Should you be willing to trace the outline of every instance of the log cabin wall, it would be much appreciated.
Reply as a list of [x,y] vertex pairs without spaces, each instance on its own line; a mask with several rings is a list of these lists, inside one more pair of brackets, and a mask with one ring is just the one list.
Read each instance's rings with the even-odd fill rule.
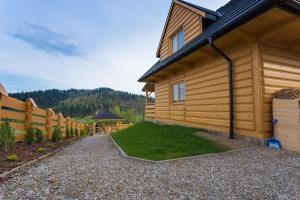
[[171,52],[170,49],[171,48],[170,39],[174,33],[175,33],[179,30],[177,29],[183,28],[185,35],[185,43],[189,42],[201,33],[202,33],[202,19],[199,15],[192,11],[182,6],[175,3],[170,14],[170,16],[162,41],[159,52],[160,52],[160,59],[162,60],[169,56]]
[[300,88],[300,53],[295,52],[285,48],[278,47],[274,47],[267,45],[261,45],[260,47],[262,63],[263,75],[264,102],[264,117],[265,115],[264,127],[265,131],[269,133],[271,132],[272,124],[271,125],[272,117],[272,99],[276,91],[287,88]]
[[[155,106],[155,120],[162,122],[172,123],[206,129],[219,132],[228,133],[229,129],[229,101],[228,88],[227,63],[219,57],[210,62],[198,62],[193,68],[167,79],[161,80],[155,84],[156,97]],[[229,56],[233,59],[234,65],[234,71],[235,123],[235,129],[237,134],[249,137],[264,138],[263,130],[260,130],[259,124],[263,124],[263,117],[260,116],[256,118],[256,113],[263,115],[261,103],[254,97],[259,94],[256,82],[259,76],[256,70],[259,64],[258,59],[259,59],[257,45],[249,43],[238,48],[234,48],[233,52],[228,52]],[[186,99],[184,103],[173,104],[172,100],[171,83],[182,80],[185,80],[186,94]]]

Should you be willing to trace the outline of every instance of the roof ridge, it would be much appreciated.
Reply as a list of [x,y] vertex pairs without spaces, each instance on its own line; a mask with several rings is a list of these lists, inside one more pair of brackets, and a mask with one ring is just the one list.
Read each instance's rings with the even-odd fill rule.
[[177,0],[177,1],[192,7],[199,10],[204,12],[207,13],[217,16],[220,16],[217,14],[219,13],[215,11],[201,6],[195,4],[182,0]]

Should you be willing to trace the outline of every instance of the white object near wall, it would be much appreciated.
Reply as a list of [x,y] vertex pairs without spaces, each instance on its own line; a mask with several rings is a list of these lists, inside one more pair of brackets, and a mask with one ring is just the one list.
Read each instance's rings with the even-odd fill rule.
[[279,121],[277,123],[275,126],[274,131],[274,137],[280,141],[283,148],[288,150],[300,152],[300,117],[299,119],[300,111],[299,107],[300,105],[300,99],[273,99],[273,118]]

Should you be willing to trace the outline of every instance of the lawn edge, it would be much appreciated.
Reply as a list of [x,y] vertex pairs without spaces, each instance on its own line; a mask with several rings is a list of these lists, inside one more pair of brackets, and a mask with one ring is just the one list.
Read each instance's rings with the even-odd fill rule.
[[114,144],[121,155],[123,157],[135,160],[140,161],[148,162],[156,164],[168,162],[178,161],[182,160],[186,160],[194,158],[216,155],[225,154],[229,153],[236,152],[249,149],[254,148],[254,146],[238,149],[234,149],[222,152],[216,153],[211,153],[200,155],[190,156],[178,158],[172,159],[163,160],[157,161],[140,158],[127,155],[125,152],[111,136],[109,133],[108,136],[112,142]]
[[63,150],[72,145],[81,140],[82,138],[75,141],[71,144],[57,149],[51,152],[41,156],[35,159],[20,165],[20,166],[14,168],[8,171],[4,172],[1,174],[0,175],[0,181],[4,181],[9,178],[10,175],[18,171],[20,171],[24,168],[32,165],[40,161],[48,158],[52,156],[58,152]]

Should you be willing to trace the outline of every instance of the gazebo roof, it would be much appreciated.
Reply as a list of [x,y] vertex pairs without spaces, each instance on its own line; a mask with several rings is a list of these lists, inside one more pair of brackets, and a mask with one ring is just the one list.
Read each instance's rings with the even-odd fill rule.
[[97,114],[92,118],[95,120],[122,120],[124,119],[115,114],[108,111],[105,112]]

